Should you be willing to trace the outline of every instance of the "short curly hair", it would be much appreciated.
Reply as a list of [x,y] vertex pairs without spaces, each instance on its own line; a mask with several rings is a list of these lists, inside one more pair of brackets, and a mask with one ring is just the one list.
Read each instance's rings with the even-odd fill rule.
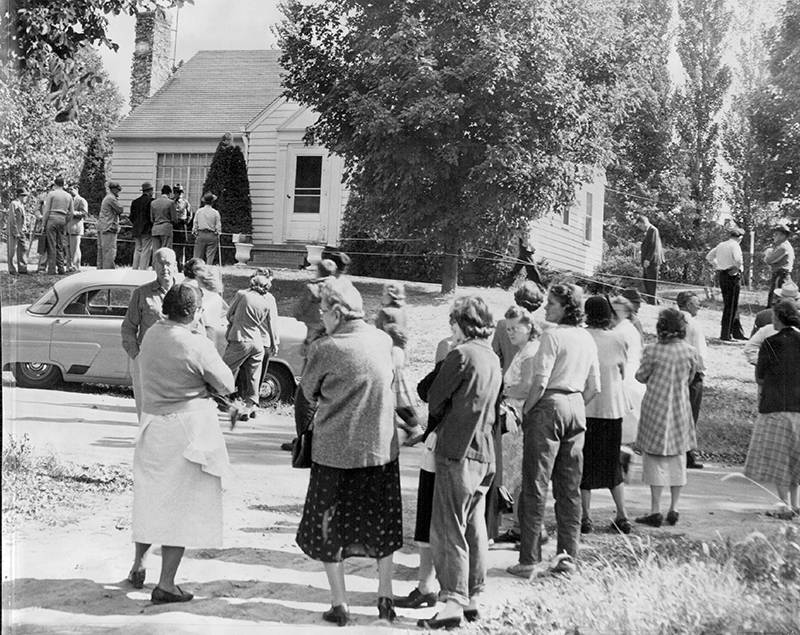
[[185,263],[183,272],[185,277],[191,279],[196,279],[198,270],[206,265],[205,259],[200,258],[192,258]]
[[544,301],[544,293],[539,285],[532,281],[525,281],[514,294],[514,299],[517,305],[531,312],[535,311],[541,306]]
[[522,324],[531,327],[529,338],[531,341],[537,338],[540,334],[540,330],[534,322],[530,311],[519,305],[513,305],[506,310],[504,317],[507,320],[518,320]]
[[681,311],[673,306],[662,310],[659,314],[656,325],[656,330],[659,342],[665,343],[677,339],[684,339],[686,335],[686,321],[685,317]]
[[264,296],[271,289],[272,283],[272,279],[263,275],[255,274],[250,278],[249,285],[249,290],[254,291]]
[[559,304],[564,307],[564,315],[559,324],[573,326],[577,326],[581,325],[584,319],[582,292],[580,288],[576,285],[571,283],[561,283],[553,285],[549,288],[549,294],[553,296]]
[[773,313],[775,317],[780,323],[790,327],[800,328],[800,314],[797,306],[793,300],[786,299],[778,302],[773,308]]
[[202,306],[202,297],[199,289],[194,284],[184,283],[180,283],[172,286],[165,296],[162,305],[162,311],[167,318],[174,321],[182,322],[188,317],[193,316],[196,310]]
[[397,307],[401,307],[405,305],[406,297],[404,285],[400,282],[392,281],[394,282],[388,282],[384,284],[383,291],[391,301],[391,306]]
[[481,297],[472,295],[459,298],[455,301],[450,313],[450,317],[459,327],[467,339],[486,339],[491,336],[494,326],[494,319],[487,305]]
[[320,297],[322,309],[331,310],[337,314],[345,321],[364,318],[363,301],[361,295],[349,279],[345,277],[331,277],[324,280],[320,286]]

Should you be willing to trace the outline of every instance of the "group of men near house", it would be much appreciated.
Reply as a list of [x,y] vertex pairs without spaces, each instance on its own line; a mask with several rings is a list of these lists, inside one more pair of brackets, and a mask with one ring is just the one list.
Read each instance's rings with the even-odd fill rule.
[[[194,213],[180,184],[162,186],[160,198],[153,198],[153,184],[146,182],[142,184],[142,195],[132,202],[129,216],[135,245],[133,268],[145,270],[152,266],[152,254],[162,247],[174,249],[180,271],[187,259],[198,257],[213,265],[217,253],[222,229],[220,213],[212,207],[216,196],[209,192],[202,197],[203,206]],[[88,202],[79,194],[77,183],[66,186],[63,177],[56,177],[51,191],[40,199],[35,213],[36,221],[31,236],[38,235],[39,273],[64,274],[80,270],[81,260],[81,238],[85,232],[84,224],[88,214]],[[117,242],[124,210],[119,198],[122,187],[112,180],[100,207],[97,223],[97,269],[114,269],[117,253]],[[27,188],[18,188],[10,205],[7,225],[8,269],[11,275],[28,274],[27,256],[29,252],[28,219],[25,207],[29,194]],[[189,234],[195,235],[194,247],[189,242]]]

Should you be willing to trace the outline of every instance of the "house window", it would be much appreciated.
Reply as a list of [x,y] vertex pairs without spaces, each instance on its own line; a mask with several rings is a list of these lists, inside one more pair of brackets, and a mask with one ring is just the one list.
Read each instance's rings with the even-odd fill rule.
[[585,226],[585,241],[592,241],[593,209],[593,197],[592,193],[586,193],[586,203]]
[[570,221],[570,206],[565,206],[562,213],[562,223],[565,225],[569,225]]
[[321,205],[322,156],[297,156],[296,165],[293,212],[301,214],[319,214]]
[[207,153],[169,153],[157,155],[157,166],[155,190],[154,194],[158,197],[162,185],[166,184],[172,187],[178,182],[184,187],[184,196],[195,208],[200,206],[200,200],[203,194],[202,189],[214,155]]

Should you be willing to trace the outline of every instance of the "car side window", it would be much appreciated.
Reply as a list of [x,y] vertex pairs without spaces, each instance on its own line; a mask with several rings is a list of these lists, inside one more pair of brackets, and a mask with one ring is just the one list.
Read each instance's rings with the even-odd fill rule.
[[70,315],[85,315],[105,317],[123,317],[127,310],[132,293],[132,289],[119,287],[106,287],[108,288],[95,289],[83,292],[74,298],[64,309],[64,313]]

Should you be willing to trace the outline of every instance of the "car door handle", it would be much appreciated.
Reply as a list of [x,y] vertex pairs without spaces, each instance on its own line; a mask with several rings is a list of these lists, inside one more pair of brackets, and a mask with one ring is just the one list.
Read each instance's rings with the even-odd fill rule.
[[73,320],[69,319],[56,319],[54,323],[55,324],[67,324]]

